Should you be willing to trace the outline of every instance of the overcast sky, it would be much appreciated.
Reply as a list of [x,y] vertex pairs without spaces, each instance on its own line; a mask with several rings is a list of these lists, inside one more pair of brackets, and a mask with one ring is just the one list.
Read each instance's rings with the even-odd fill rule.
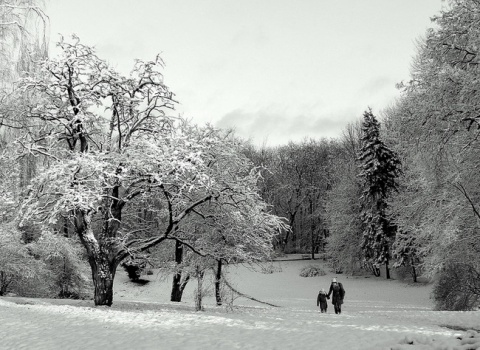
[[180,103],[175,112],[197,123],[209,122],[220,127],[234,127],[240,136],[251,139],[258,144],[276,145],[307,138],[338,137],[347,123],[359,118],[369,105],[376,114],[393,102],[398,93],[394,84],[408,79],[411,61],[415,53],[415,40],[422,36],[431,24],[430,18],[439,12],[446,3],[440,0],[48,0],[46,9],[50,19],[51,42],[59,41],[59,33],[68,38],[73,32],[81,38],[82,43],[96,47],[98,55],[122,72],[128,73],[136,57],[151,61],[159,52],[166,63],[165,82],[175,94]]

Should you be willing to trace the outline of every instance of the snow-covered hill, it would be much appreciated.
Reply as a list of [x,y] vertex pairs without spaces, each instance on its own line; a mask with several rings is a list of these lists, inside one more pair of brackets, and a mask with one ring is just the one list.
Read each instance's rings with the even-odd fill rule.
[[273,269],[279,272],[267,274],[253,271],[243,266],[230,266],[227,275],[233,286],[243,293],[280,307],[272,307],[243,298],[234,299],[234,309],[216,306],[212,295],[205,297],[205,312],[194,312],[193,307],[194,280],[186,289],[183,303],[169,303],[170,279],[157,272],[145,278],[150,282],[142,286],[131,283],[122,270],[118,270],[113,308],[92,307],[92,301],[53,300],[10,298],[0,298],[0,349],[271,349],[480,349],[480,335],[467,329],[480,329],[480,312],[448,312],[432,311],[429,285],[412,285],[370,277],[337,276],[347,290],[342,315],[335,315],[330,304],[327,314],[321,314],[316,306],[316,296],[320,288],[328,288],[332,274],[320,277],[303,278],[299,276],[300,268],[311,263],[307,260],[274,262]]

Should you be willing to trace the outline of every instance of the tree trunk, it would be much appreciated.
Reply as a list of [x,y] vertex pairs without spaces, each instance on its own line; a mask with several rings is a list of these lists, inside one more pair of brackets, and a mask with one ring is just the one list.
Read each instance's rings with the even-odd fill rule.
[[222,266],[222,260],[220,259],[218,260],[217,261],[217,267],[215,279],[215,293],[217,307],[222,305],[221,286]]
[[[184,290],[190,278],[188,274],[184,277],[182,282],[182,275],[183,274],[179,273],[174,275],[174,279],[172,284],[171,301],[174,302],[181,302]],[[178,275],[178,280],[177,278]]]
[[290,211],[289,216],[289,224],[290,230],[287,230],[286,233],[285,237],[283,241],[283,251],[285,254],[290,234],[291,232],[293,237],[294,237],[294,224],[296,215],[296,211],[292,213]]
[[181,279],[182,276],[180,272],[178,272],[174,274],[173,278],[171,294],[171,301],[174,302],[180,302],[182,297],[182,292],[180,291]]
[[68,238],[69,236],[69,229],[68,218],[64,218],[63,229],[63,233],[64,237]]
[[[173,278],[171,296],[171,301],[174,302],[180,302],[182,297],[183,291],[181,287],[182,283],[181,285],[182,274],[181,272],[177,270],[174,275]],[[175,241],[175,260],[177,267],[182,263],[183,259],[183,246],[179,241]]]
[[196,269],[197,284],[197,288],[195,296],[195,310],[198,311],[202,311],[203,309],[202,301],[203,295],[203,283],[204,271],[199,269],[198,265]]
[[386,275],[386,279],[390,279],[391,277],[390,275],[389,262],[387,259],[385,263]]
[[90,257],[89,260],[91,267],[92,271],[92,275],[94,286],[94,302],[96,306],[111,306],[113,301],[113,283],[115,275],[117,264],[113,262],[108,261],[107,257]]
[[183,281],[181,282],[179,291],[180,295],[180,302],[185,288],[190,279],[190,274],[186,274],[188,275],[184,276]]
[[311,238],[311,259],[314,260],[315,258],[315,239],[314,235],[315,229],[315,225],[313,217],[313,201],[310,197],[310,230]]
[[412,265],[412,270],[413,282],[416,283],[417,281],[417,274],[416,269],[414,265]]
[[370,262],[367,262],[367,267],[370,268],[370,269],[375,277],[379,277],[381,275],[380,270],[376,265]]
[[[86,250],[92,274],[92,278],[94,286],[94,303],[99,306],[102,305],[111,306],[113,301],[113,283],[116,269],[120,260],[117,259],[116,249],[114,245],[107,243],[103,240],[97,239],[93,231],[91,223],[92,221],[92,213],[78,210],[75,214],[75,229],[82,243]],[[106,225],[104,225],[104,230],[100,236],[104,236]]]

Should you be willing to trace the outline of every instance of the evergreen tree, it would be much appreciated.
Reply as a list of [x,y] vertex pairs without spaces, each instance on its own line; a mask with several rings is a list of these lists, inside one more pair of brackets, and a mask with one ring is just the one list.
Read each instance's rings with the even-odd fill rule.
[[387,198],[392,191],[397,190],[397,178],[400,173],[400,162],[396,154],[385,145],[380,138],[380,125],[370,109],[364,112],[364,118],[362,126],[361,148],[359,152],[360,173],[359,175],[363,189],[361,198],[362,206],[361,218],[363,223],[363,236],[362,249],[366,260],[374,266],[374,270],[378,275],[378,265],[385,264],[386,268],[386,277],[390,278],[389,270],[390,248],[397,228],[391,221],[387,214]]

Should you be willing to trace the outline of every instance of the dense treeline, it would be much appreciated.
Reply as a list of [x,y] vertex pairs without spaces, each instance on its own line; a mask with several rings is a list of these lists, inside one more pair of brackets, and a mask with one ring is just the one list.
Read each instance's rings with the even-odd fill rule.
[[[111,305],[113,278],[120,263],[137,279],[146,264],[167,267],[173,276],[172,301],[180,301],[186,282],[197,279],[198,306],[201,310],[202,281],[206,272],[213,271],[217,300],[221,304],[222,265],[237,261],[250,262],[269,259],[276,253],[302,253],[327,260],[337,273],[368,273],[389,278],[391,270],[416,282],[419,275],[435,282],[434,297],[438,308],[457,310],[477,307],[480,300],[480,184],[478,179],[480,116],[479,94],[480,0],[451,0],[449,9],[432,19],[435,25],[419,42],[409,81],[397,84],[402,95],[385,111],[367,110],[336,139],[306,140],[275,147],[256,147],[234,137],[231,133],[208,127],[198,127],[168,114],[177,102],[163,80],[161,59],[136,63],[129,78],[121,75],[78,40],[58,43],[63,52],[58,58],[46,58],[44,33],[31,43],[16,32],[18,28],[5,26],[0,42],[6,53],[0,64],[11,68],[14,57],[28,48],[44,58],[39,65],[25,58],[15,72],[2,75],[0,201],[1,228],[0,263],[0,296],[11,290],[21,294],[77,296],[92,288],[86,278],[89,264],[96,304]],[[14,18],[25,28],[32,14],[44,21],[43,9],[34,1],[0,1],[3,19]]]
[[264,147],[257,149],[251,146],[246,149],[246,154],[257,166],[262,167],[262,179],[260,183],[261,193],[264,199],[273,206],[274,213],[287,219],[290,229],[277,236],[274,243],[277,250],[286,253],[306,252],[313,255],[323,251],[327,234],[327,225],[324,210],[326,194],[330,187],[332,163],[330,150],[332,146],[328,140],[306,140],[301,143],[290,143],[286,145],[273,148]]

